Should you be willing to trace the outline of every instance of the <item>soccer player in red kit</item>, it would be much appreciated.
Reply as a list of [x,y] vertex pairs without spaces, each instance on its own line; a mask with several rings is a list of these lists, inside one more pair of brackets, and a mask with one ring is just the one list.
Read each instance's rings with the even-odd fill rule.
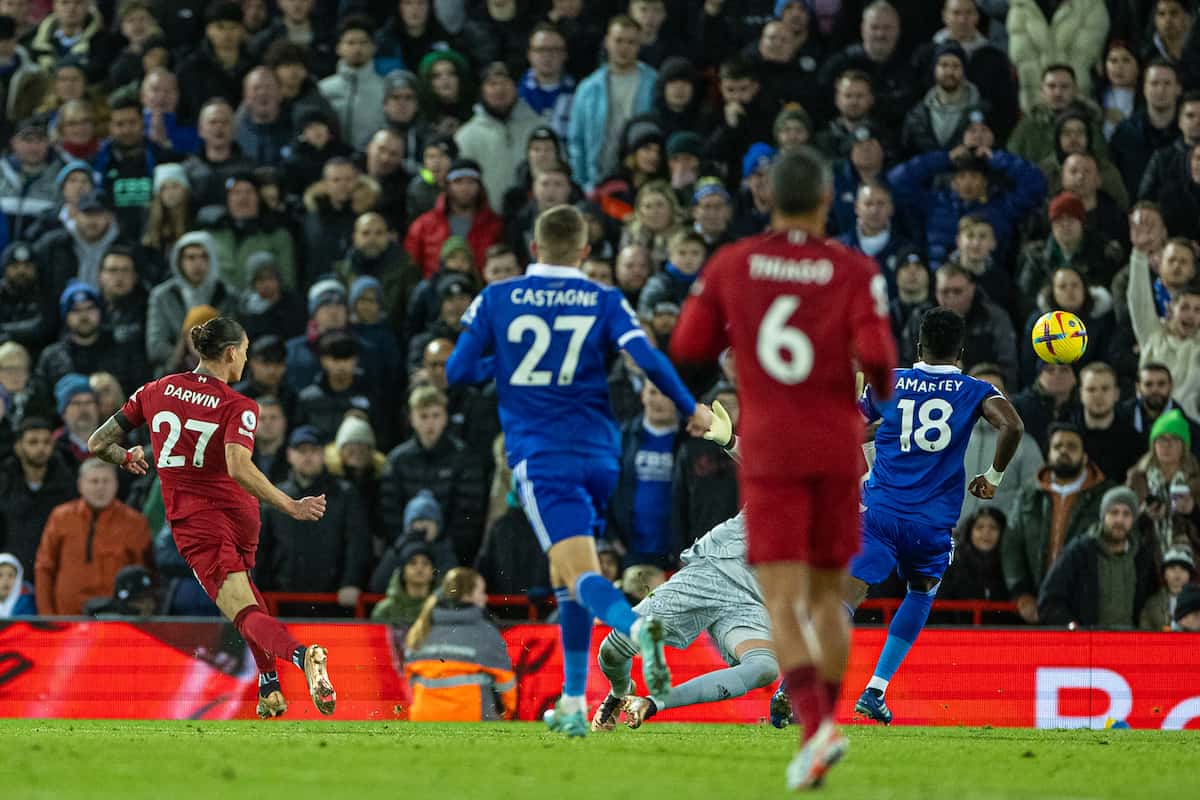
[[713,361],[727,345],[736,353],[741,414],[740,447],[744,457],[739,479],[748,522],[748,562],[755,566],[773,629],[773,638],[796,718],[804,725],[802,747],[787,769],[788,787],[802,790],[819,785],[826,771],[844,755],[847,743],[833,723],[833,711],[849,650],[849,625],[841,600],[846,567],[859,546],[859,491],[864,423],[855,401],[855,363],[881,398],[890,396],[889,374],[897,359],[889,324],[886,284],[873,260],[823,236],[832,199],[832,174],[818,153],[807,148],[781,156],[772,167],[770,180],[775,202],[770,232],[733,243],[717,252],[694,284],[669,346],[678,361]]
[[229,388],[240,378],[247,358],[248,339],[241,325],[232,319],[219,317],[190,330],[191,341],[201,360],[195,371],[169,375],[144,385],[88,439],[90,453],[136,474],[145,474],[148,467],[142,446],[126,449],[117,443],[126,432],[148,423],[168,521],[180,552],[210,597],[248,643],[260,672],[258,713],[263,719],[282,715],[286,709],[275,665],[277,657],[288,660],[304,672],[314,704],[322,714],[332,715],[337,697],[327,674],[327,650],[316,644],[305,646],[295,639],[281,622],[269,616],[262,596],[250,579],[260,530],[260,499],[298,520],[315,522],[325,514],[325,495],[293,499],[274,486],[251,461],[258,410],[256,403]]

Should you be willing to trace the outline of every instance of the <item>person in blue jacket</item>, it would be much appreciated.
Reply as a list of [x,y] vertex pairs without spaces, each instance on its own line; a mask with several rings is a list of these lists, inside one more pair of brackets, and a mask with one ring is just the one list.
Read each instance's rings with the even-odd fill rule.
[[[996,257],[1002,264],[1017,241],[1016,226],[1044,201],[1047,191],[1046,179],[1036,165],[1008,152],[982,147],[969,148],[961,145],[948,152],[938,151],[923,154],[901,164],[888,172],[887,179],[891,187],[896,208],[906,209],[911,218],[910,230],[925,230],[926,248],[931,267],[936,270],[955,248],[959,219],[968,214],[982,215],[991,222],[997,242]],[[948,185],[942,185],[936,179],[944,173],[952,173]]]
[[19,560],[10,553],[0,553],[0,620],[18,616],[31,616],[37,614],[34,591],[31,584],[23,580],[23,568]]

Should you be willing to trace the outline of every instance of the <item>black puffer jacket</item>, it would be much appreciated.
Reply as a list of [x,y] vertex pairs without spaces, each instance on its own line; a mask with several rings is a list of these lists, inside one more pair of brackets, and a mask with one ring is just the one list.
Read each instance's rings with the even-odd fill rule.
[[382,487],[382,510],[385,539],[398,536],[404,529],[404,509],[409,500],[421,489],[430,489],[442,510],[445,518],[444,531],[453,543],[460,564],[472,564],[480,546],[486,515],[488,490],[483,463],[459,440],[446,432],[431,448],[425,449],[414,436],[388,453],[390,475],[384,479]]
[[264,506],[257,558],[256,578],[263,590],[318,592],[333,592],[345,586],[365,587],[371,548],[371,536],[365,508],[356,490],[347,482],[322,473],[312,484],[301,486],[294,475],[280,485],[282,491],[294,497],[325,494],[327,505],[325,515],[317,522],[299,522],[273,508]]

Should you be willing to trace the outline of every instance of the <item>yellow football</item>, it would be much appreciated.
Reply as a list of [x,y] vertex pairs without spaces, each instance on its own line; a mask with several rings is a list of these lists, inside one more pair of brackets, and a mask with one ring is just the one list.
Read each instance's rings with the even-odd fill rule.
[[1076,315],[1065,311],[1050,311],[1043,315],[1034,323],[1031,334],[1034,351],[1039,358],[1048,363],[1055,364],[1070,364],[1079,360],[1086,352],[1088,340],[1086,327]]

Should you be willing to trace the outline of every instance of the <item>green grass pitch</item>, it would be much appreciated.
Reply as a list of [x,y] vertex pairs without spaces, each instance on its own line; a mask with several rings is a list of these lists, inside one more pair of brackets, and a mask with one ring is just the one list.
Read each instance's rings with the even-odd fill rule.
[[[648,724],[645,728],[567,741],[534,724],[467,724],[231,722],[50,721],[0,720],[0,794],[6,799],[64,800],[105,798],[171,800],[245,798],[265,800],[404,798],[515,800],[703,800],[714,798],[784,797],[783,769],[794,748],[794,730],[778,731],[766,726]],[[1112,731],[1039,731],[998,729],[851,727],[851,752],[815,796],[829,798],[997,800],[1193,797],[1200,739],[1194,732]]]

